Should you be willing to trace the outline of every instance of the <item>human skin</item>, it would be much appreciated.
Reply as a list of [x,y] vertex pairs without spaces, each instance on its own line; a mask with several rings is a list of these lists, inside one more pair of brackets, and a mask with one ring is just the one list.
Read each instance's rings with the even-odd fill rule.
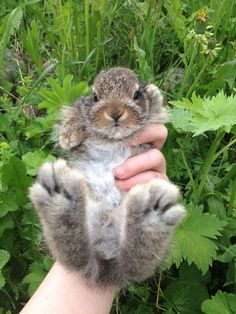
[[154,178],[157,178],[167,180],[165,159],[163,155],[160,151],[166,140],[168,133],[167,129],[164,125],[160,124],[149,124],[145,129],[141,135],[136,139],[138,140],[129,144],[133,146],[140,144],[150,143],[153,148],[148,151],[136,156],[130,158],[124,162],[121,166],[117,167],[114,171],[116,178],[116,184],[119,189],[128,191],[129,189],[138,184],[147,182]]
[[[88,286],[86,280],[78,273],[67,270],[56,261],[38,289],[20,313],[21,314],[87,314],[104,314],[109,313],[116,293],[117,287],[113,286],[102,288]],[[162,124],[151,124],[145,128],[143,132],[138,138],[136,142],[129,143],[132,146],[145,143],[151,143],[152,147],[149,151],[130,158],[114,170],[114,174],[116,178],[116,184],[119,189],[124,190],[128,190],[132,187],[138,184],[147,182],[154,178],[161,178],[167,180],[166,172],[165,159],[160,150],[164,144],[167,137],[167,129]]]

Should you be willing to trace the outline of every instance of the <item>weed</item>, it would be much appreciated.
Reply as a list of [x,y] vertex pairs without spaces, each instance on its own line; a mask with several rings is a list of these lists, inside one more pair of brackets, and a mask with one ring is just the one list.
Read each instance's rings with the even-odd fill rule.
[[155,82],[163,90],[166,102],[170,105],[173,119],[169,126],[169,137],[164,149],[169,177],[182,188],[184,202],[188,212],[186,218],[176,232],[172,250],[161,272],[145,283],[130,285],[117,296],[112,309],[113,313],[196,313],[236,313],[236,251],[235,247],[236,231],[236,165],[235,161],[236,109],[235,85],[236,73],[235,41],[236,35],[235,15],[236,1],[229,0],[219,1],[183,1],[93,0],[76,1],[72,0],[27,0],[21,3],[15,0],[8,0],[0,3],[0,176],[0,313],[17,313],[35,290],[52,265],[52,261],[46,254],[40,238],[40,229],[37,218],[27,195],[28,188],[35,177],[38,167],[46,160],[55,160],[57,152],[50,134],[61,106],[71,103],[79,96],[90,92],[89,86],[94,76],[102,69],[117,65],[128,66],[135,70],[142,80]]

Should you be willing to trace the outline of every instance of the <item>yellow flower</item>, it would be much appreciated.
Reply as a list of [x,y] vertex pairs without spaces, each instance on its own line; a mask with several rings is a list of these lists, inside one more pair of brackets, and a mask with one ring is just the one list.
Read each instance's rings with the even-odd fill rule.
[[197,21],[204,23],[206,23],[206,22],[208,18],[208,17],[204,9],[201,9],[198,13],[198,14],[196,18]]

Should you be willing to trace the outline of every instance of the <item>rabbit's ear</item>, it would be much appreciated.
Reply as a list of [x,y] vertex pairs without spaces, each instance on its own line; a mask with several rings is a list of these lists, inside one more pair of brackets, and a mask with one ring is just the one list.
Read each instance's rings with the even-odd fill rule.
[[81,117],[77,108],[66,106],[68,107],[64,107],[62,111],[62,115],[60,120],[56,127],[58,131],[58,138],[59,144],[63,149],[68,150],[69,150],[77,146],[81,143],[85,136],[85,127],[81,120]]

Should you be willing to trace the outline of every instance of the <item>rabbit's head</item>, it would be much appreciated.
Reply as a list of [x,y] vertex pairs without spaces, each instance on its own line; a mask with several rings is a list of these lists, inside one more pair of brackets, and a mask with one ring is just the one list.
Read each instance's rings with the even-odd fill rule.
[[[86,120],[86,124],[88,128],[98,135],[102,136],[103,138],[119,140],[131,136],[143,128],[147,124],[153,122],[166,122],[166,110],[162,104],[162,97],[158,88],[153,85],[143,85],[139,81],[134,73],[130,69],[119,67],[117,68],[113,68],[107,71],[102,71],[95,80],[93,86],[93,96],[88,97],[86,101],[82,104],[80,110]],[[155,93],[149,89],[150,86],[154,87]]]
[[82,97],[78,99],[73,107],[67,107],[63,109],[61,121],[57,126],[59,133],[59,144],[65,149],[69,149],[78,145],[88,134],[108,140],[120,140],[131,137],[143,129],[148,123],[163,123],[169,120],[165,108],[162,103],[163,98],[159,89],[155,86],[151,84],[147,85],[141,84],[134,73],[130,69],[118,67],[100,73],[95,80],[93,86],[93,96]]

